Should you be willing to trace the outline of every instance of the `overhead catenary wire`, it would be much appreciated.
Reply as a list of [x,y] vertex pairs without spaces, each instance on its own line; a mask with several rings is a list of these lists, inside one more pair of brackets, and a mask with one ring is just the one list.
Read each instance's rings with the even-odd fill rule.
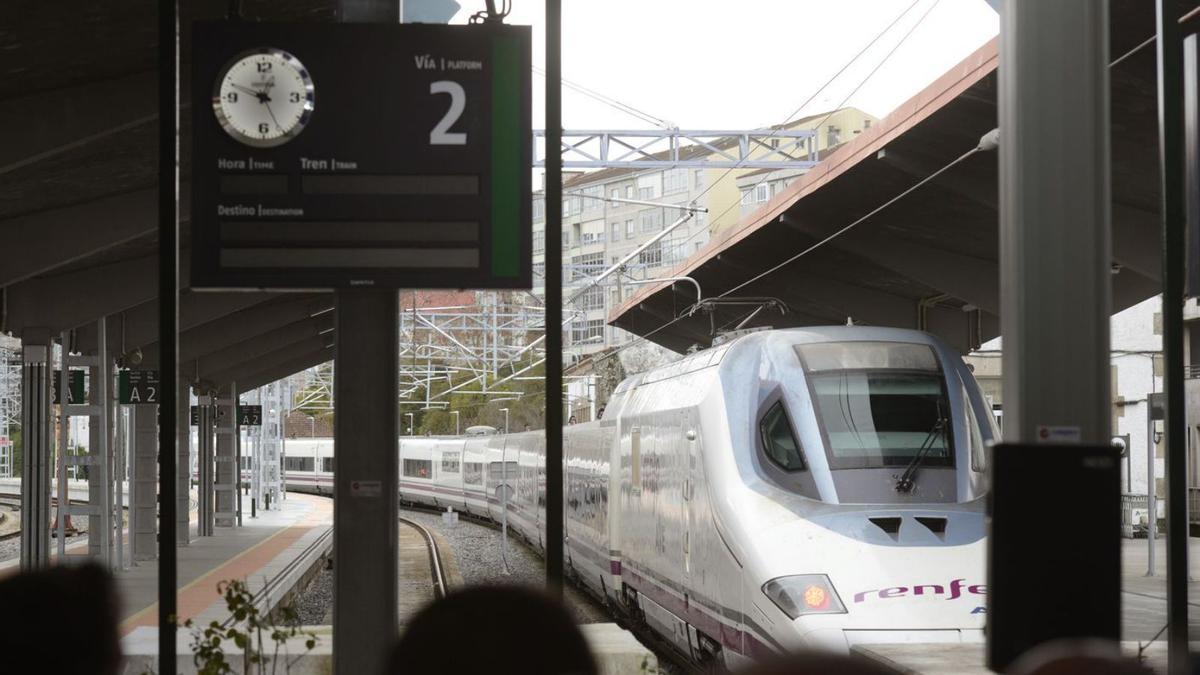
[[[920,0],[915,0],[865,45],[847,62],[817,89],[795,108],[785,121],[772,130],[771,135],[788,126],[797,115],[870,49],[893,28],[915,7],[919,4]],[[935,0],[930,6],[867,75],[843,100],[841,104],[829,112],[822,122],[828,120],[832,113],[846,103],[895,53],[940,2],[940,0]],[[633,341],[605,354],[592,357],[593,363],[608,359],[640,344],[651,336],[667,328],[690,314],[684,312],[647,333],[636,337]],[[736,170],[736,167],[730,167],[696,196],[693,201],[700,199]],[[713,220],[718,220],[741,202],[735,202]],[[701,229],[683,241],[685,244],[706,230]],[[731,290],[716,297],[721,298],[728,296]],[[940,173],[952,165],[948,165],[936,173]],[[766,175],[759,183],[765,181]],[[962,157],[954,162],[962,161]],[[915,186],[904,193],[910,192]],[[804,255],[807,251],[800,254]]]
[[[898,50],[924,21],[941,0],[935,0],[897,42],[871,70],[838,104],[828,111],[822,119],[812,126],[817,130],[823,125],[839,110],[849,102]],[[740,201],[734,201],[712,220],[717,222],[736,207],[740,206]],[[761,178],[747,190],[752,193],[761,185],[767,182],[771,176],[770,172],[765,172]],[[915,6],[915,2],[889,26],[888,30]],[[685,244],[700,233],[698,231],[684,241]],[[723,174],[721,178],[727,175],[732,169]],[[706,189],[700,196],[706,193]]]
[[[563,77],[559,81],[566,87],[608,106],[654,125],[668,130],[678,128],[673,122],[658,117],[639,109],[634,106]],[[532,71],[542,77],[546,76],[545,70],[533,65]]]

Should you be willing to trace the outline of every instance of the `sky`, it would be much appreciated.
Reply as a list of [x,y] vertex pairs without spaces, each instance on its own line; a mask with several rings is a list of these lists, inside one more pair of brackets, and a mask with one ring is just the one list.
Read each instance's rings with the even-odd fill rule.
[[[684,129],[753,129],[849,104],[881,118],[998,34],[999,17],[984,0],[737,0],[563,0],[563,77]],[[655,125],[564,87],[563,122],[565,129],[647,129]],[[533,25],[533,60],[536,69],[544,66],[544,0],[512,0],[512,12],[506,23]],[[543,76],[533,75],[533,127],[544,127]],[[450,22],[461,23],[484,6],[483,0],[458,0],[464,6]],[[851,64],[851,60],[895,20],[895,24]],[[844,66],[845,70],[823,92],[818,90]]]

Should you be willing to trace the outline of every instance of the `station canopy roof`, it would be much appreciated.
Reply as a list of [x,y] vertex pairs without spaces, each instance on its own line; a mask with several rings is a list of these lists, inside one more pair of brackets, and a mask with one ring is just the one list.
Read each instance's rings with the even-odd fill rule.
[[[119,353],[136,353],[151,368],[157,357],[158,106],[157,3],[150,0],[98,0],[87,3],[6,3],[0,13],[0,120],[4,121],[0,153],[0,329],[31,340],[74,330],[73,349],[95,349],[95,319],[108,317],[109,341]],[[181,253],[180,368],[189,379],[236,379],[243,390],[332,359],[332,294],[200,293],[188,289],[190,164],[190,21],[223,19],[232,5],[225,0],[199,0],[180,4],[181,45],[180,230]],[[337,3],[331,0],[248,0],[240,5],[246,20],[335,21]]]
[[[981,137],[997,127],[998,38],[987,43],[883,119],[858,135],[734,226],[716,234],[705,247],[662,277],[689,276],[698,282],[707,301],[697,310],[694,285],[670,281],[644,286],[610,314],[609,323],[677,351],[710,344],[715,333],[738,327],[787,327],[854,323],[925,328],[965,351],[999,334],[998,151],[976,152],[841,235],[823,240],[882,206],[979,145]],[[1135,0],[1113,0],[1110,10],[1112,189],[1113,309],[1120,310],[1159,293],[1161,267],[1154,4]],[[816,244],[812,251],[770,273],[762,274]],[[1180,17],[1195,7],[1191,2],[1178,4]]]

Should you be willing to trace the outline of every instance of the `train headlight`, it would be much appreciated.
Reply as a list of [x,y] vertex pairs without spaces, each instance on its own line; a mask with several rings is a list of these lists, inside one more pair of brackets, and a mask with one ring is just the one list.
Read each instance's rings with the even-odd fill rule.
[[763,593],[786,614],[793,619],[803,615],[820,614],[847,613],[827,575],[821,574],[782,576],[767,582],[762,588]]

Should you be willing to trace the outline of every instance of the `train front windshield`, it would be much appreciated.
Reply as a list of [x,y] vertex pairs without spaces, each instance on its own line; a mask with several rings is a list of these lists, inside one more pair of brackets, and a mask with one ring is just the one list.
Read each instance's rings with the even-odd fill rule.
[[810,390],[833,469],[906,467],[920,454],[922,466],[952,467],[954,463],[953,434],[950,429],[950,406],[941,367],[931,347],[920,344],[877,342],[805,344],[796,347],[807,374]]

